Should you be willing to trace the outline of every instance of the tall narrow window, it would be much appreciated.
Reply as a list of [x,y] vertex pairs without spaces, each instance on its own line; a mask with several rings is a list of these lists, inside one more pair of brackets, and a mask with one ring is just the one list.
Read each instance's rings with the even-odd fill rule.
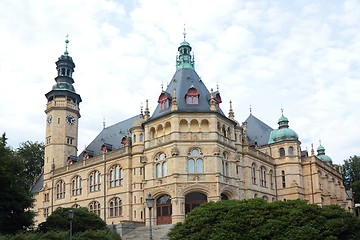
[[286,180],[285,175],[285,171],[280,172],[283,174],[281,174],[282,180],[282,187],[285,188],[286,186]]
[[143,133],[140,133],[139,140],[141,142],[143,142]]
[[259,175],[260,182],[260,186],[265,187],[266,187],[266,171],[265,167],[261,166],[260,168]]
[[72,195],[74,196],[83,194],[82,193],[82,178],[80,176],[76,176],[72,179],[72,183],[71,187]]
[[99,202],[97,201],[92,201],[89,205],[89,211],[96,214],[96,215],[100,216],[100,211],[101,207]]
[[120,198],[116,197],[114,198],[112,198],[109,202],[109,217],[114,217],[121,216],[122,214],[122,200]]
[[225,176],[229,176],[229,170],[228,155],[224,152],[224,153],[220,155],[222,156],[220,156],[222,160],[222,174]]
[[65,198],[65,182],[62,180],[61,180],[57,182],[56,187],[56,197],[57,199],[61,199]]
[[279,151],[279,153],[280,157],[284,157],[285,155],[285,149],[284,148],[280,148]]
[[95,170],[96,171],[92,171],[89,176],[89,187],[90,192],[99,191],[101,190],[101,175],[99,171]]
[[115,187],[124,185],[123,184],[123,174],[124,176],[123,170],[119,165],[115,165],[111,167],[109,173],[109,177],[110,187]]
[[255,184],[256,184],[256,166],[254,162],[251,166],[251,171],[252,183]]
[[291,145],[288,149],[288,154],[289,156],[293,155],[294,149]]
[[273,172],[271,169],[269,172],[270,186],[271,189],[274,189]]
[[167,176],[167,170],[166,155],[163,153],[158,153],[155,159],[157,163],[156,163],[155,167],[156,177],[159,178]]
[[196,174],[200,173],[204,173],[204,168],[202,156],[203,155],[201,151],[198,149],[193,149],[189,152],[188,157],[189,158],[187,163],[188,167],[187,166],[188,172],[189,174],[193,174],[196,173]]

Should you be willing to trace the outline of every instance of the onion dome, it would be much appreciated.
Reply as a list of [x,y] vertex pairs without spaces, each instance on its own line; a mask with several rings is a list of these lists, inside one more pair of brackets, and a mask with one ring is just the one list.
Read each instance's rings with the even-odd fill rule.
[[325,154],[325,149],[321,144],[321,142],[319,146],[317,149],[318,155],[317,153],[317,158],[318,158],[323,161],[329,164],[332,164],[332,159],[328,156]]
[[289,128],[288,121],[289,123],[288,118],[287,118],[282,114],[278,121],[279,126],[278,129],[274,130],[271,131],[268,144],[270,144],[285,141],[298,141],[298,134],[293,130]]

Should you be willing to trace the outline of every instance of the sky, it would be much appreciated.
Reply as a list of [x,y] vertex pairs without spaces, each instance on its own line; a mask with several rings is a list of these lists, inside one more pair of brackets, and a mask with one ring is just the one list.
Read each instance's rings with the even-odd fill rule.
[[74,86],[83,101],[80,105],[79,136],[79,151],[83,150],[102,130],[104,121],[109,126],[140,113],[140,108],[148,98],[150,113],[155,110],[162,85],[166,86],[176,71],[175,62],[178,45],[183,41],[184,23],[186,31],[186,40],[191,44],[195,58],[195,69],[209,90],[219,88],[222,99],[222,110],[227,114],[231,100],[236,120],[241,123],[249,116],[251,110],[253,115],[273,128],[277,128],[282,107],[291,128],[298,133],[303,150],[310,150],[313,142],[315,150],[319,145],[319,139],[334,163],[341,164],[352,155],[360,155],[360,93],[360,0],[293,1],[237,0],[212,1],[206,0],[155,0],[151,1],[113,0],[65,0],[59,1],[37,0],[0,0],[0,132],[6,132],[9,146],[16,148],[24,141],[44,142],[46,121],[45,109],[47,101],[44,94],[51,90],[57,74],[55,62],[65,52],[65,36],[69,34],[68,50],[75,63]]

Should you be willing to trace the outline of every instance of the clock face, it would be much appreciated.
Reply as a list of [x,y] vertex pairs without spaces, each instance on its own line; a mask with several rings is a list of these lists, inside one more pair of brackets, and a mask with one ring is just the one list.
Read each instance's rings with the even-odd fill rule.
[[74,125],[75,123],[75,118],[71,115],[67,115],[66,120],[69,125]]
[[52,116],[50,114],[47,118],[47,122],[50,124],[52,121]]

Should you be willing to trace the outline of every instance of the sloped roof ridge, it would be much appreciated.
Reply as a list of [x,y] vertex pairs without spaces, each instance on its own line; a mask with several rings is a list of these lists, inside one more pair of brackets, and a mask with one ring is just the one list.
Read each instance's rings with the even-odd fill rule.
[[274,129],[262,121],[253,115],[251,113],[249,116],[245,121],[248,122],[249,119],[252,118],[257,122],[261,124],[262,126],[263,127],[267,129],[274,130]]

